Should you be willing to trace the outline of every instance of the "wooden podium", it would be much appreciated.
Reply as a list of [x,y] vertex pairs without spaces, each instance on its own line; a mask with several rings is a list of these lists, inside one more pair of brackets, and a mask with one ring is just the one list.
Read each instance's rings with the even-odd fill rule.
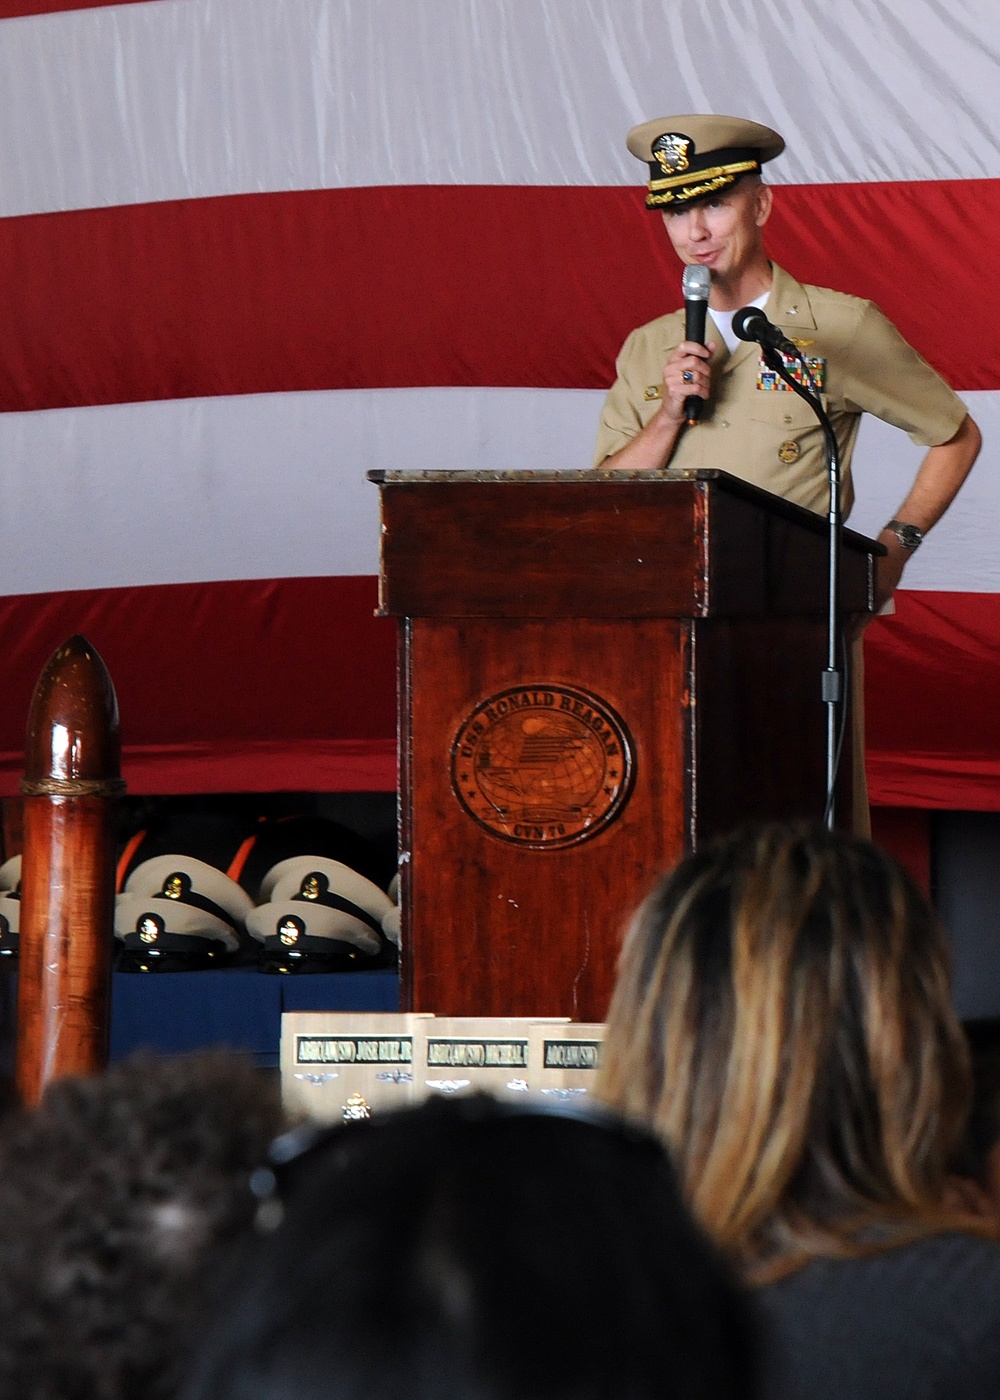
[[[704,839],[753,818],[823,815],[826,723],[820,681],[826,658],[826,520],[720,472],[376,472],[382,515],[381,611],[400,617],[399,714],[404,1006],[440,1014],[605,1017],[624,921],[661,871]],[[848,530],[842,547],[841,607],[848,616],[872,610],[876,544]],[[850,733],[844,744],[840,807],[850,813]]]

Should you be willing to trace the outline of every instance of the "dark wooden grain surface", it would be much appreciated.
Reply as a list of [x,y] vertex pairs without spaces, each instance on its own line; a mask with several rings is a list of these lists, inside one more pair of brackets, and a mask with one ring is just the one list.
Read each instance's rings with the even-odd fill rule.
[[[382,611],[396,616],[447,616],[538,617],[682,617],[814,611],[821,615],[826,607],[826,523],[818,516],[716,472],[678,480],[661,475],[565,474],[565,479],[506,480],[453,473],[444,480],[393,480],[382,487]],[[847,611],[860,612],[870,605],[871,567],[862,538],[848,532],[843,552],[842,602]]]
[[[601,1021],[606,1011],[623,924],[630,909],[683,848],[687,653],[685,628],[673,620],[611,623],[582,619],[569,624],[414,621],[409,646],[409,699],[413,739],[402,759],[408,771],[408,814],[404,827],[407,927],[404,986],[413,1008],[445,1014],[560,1015]],[[558,849],[535,849],[513,844],[486,831],[470,818],[450,787],[451,744],[468,712],[485,696],[528,681],[585,689],[612,706],[627,724],[635,744],[635,783],[625,807],[607,828],[576,845]]]
[[[696,473],[679,480],[656,475],[545,474],[387,474],[382,475],[383,609],[400,617],[400,781],[403,857],[403,982],[406,1005],[440,1014],[605,1016],[624,920],[663,869],[701,840],[752,818],[823,814],[825,714],[819,701],[826,605],[826,537],[823,519],[717,473]],[[503,840],[474,821],[451,789],[450,753],[458,728],[479,703],[507,687],[559,685],[591,692],[620,715],[635,741],[635,784],[627,804],[609,825],[576,845],[540,850]],[[848,532],[842,551],[842,610],[849,615],[871,609],[876,545]]]
[[68,1073],[94,1073],[107,1062],[114,896],[115,800],[111,794],[58,795],[58,785],[113,784],[120,772],[120,742],[117,704],[109,675],[98,653],[82,638],[73,638],[55,653],[38,682],[30,709],[26,755],[26,781],[53,786],[49,794],[25,796],[24,810],[16,1078],[23,1100],[36,1103],[48,1081]]

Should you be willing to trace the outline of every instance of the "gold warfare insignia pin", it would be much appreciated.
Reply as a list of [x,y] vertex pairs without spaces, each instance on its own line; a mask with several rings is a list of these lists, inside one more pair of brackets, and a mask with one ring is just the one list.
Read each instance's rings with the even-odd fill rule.
[[804,349],[814,344],[815,342],[813,338],[803,338],[791,337],[792,342],[797,348]]
[[651,147],[652,156],[666,174],[682,173],[688,169],[694,144],[690,138],[679,133],[665,133],[658,137]]
[[785,440],[780,446],[778,452],[779,460],[784,463],[789,464],[793,463],[798,460],[801,454],[801,449],[799,444],[793,440]]
[[351,1094],[342,1108],[342,1117],[345,1122],[358,1121],[369,1119],[371,1115],[370,1107],[364,1096],[356,1092]]
[[656,401],[662,399],[662,385],[658,384],[654,384],[645,386],[644,395],[644,401],[649,402]]

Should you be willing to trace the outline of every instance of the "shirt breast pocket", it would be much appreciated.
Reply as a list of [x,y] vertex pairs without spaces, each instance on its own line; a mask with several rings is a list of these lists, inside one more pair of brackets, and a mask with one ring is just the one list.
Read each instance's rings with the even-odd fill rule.
[[750,415],[754,422],[778,434],[795,437],[805,434],[818,427],[817,418],[812,408],[798,393],[784,387],[779,389],[758,386],[753,394],[750,409]]
[[791,430],[808,428],[817,424],[815,412],[800,395],[789,389],[758,388],[754,391],[750,414],[755,421],[778,428],[782,427]]
[[785,495],[784,473],[792,470],[796,478],[803,469],[822,471],[823,453],[823,436],[817,418],[808,404],[795,391],[758,388],[754,393],[749,409],[751,424],[749,447],[762,475],[767,478],[770,487]]

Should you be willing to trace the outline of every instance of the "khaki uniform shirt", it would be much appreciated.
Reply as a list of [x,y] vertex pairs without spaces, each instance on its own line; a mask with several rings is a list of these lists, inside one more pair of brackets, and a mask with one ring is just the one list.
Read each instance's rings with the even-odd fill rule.
[[[952,439],[967,415],[966,407],[946,383],[908,343],[873,303],[831,290],[799,284],[776,265],[766,315],[805,353],[819,382],[841,450],[845,515],[853,502],[851,462],[862,412],[870,413],[906,431],[917,444],[929,447]],[[723,470],[820,513],[828,511],[828,475],[822,431],[810,407],[763,366],[758,345],[744,342],[731,356],[710,321],[705,337],[718,343],[712,359],[712,394],[699,425],[683,429],[668,464],[671,468]],[[631,440],[660,408],[663,365],[684,337],[684,311],[680,310],[637,328],[627,339],[617,360],[617,377],[602,411],[594,466],[599,466]]]

